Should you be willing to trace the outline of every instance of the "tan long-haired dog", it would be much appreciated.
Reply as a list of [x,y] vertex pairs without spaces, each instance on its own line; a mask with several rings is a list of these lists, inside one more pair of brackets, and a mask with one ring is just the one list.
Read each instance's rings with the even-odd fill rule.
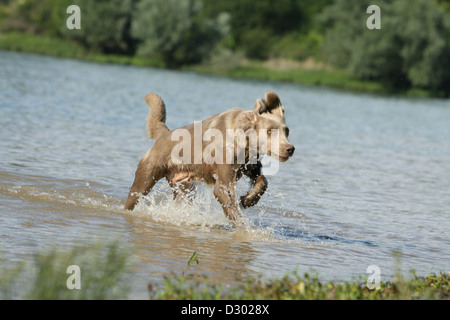
[[245,208],[255,205],[267,189],[267,180],[262,173],[261,155],[267,154],[282,162],[286,161],[293,155],[295,148],[288,140],[289,131],[285,123],[284,108],[277,94],[268,91],[263,99],[258,99],[255,104],[253,110],[233,109],[212,116],[200,122],[170,131],[165,124],[166,110],[163,100],[155,93],[148,94],[145,99],[151,109],[147,121],[147,128],[150,138],[155,140],[154,145],[145,154],[138,165],[134,182],[131,188],[124,209],[133,210],[141,195],[146,195],[159,180],[165,177],[172,188],[176,198],[182,198],[188,191],[193,189],[195,181],[201,181],[214,186],[214,196],[222,206],[225,214],[234,226],[240,215],[236,193],[236,182],[244,175],[250,179],[252,189],[245,195],[240,198],[240,205]]

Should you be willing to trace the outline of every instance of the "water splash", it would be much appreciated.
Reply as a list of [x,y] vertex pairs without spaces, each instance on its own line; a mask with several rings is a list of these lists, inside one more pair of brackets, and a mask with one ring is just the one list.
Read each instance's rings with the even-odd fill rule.
[[[130,214],[144,218],[150,219],[154,222],[192,229],[203,232],[213,232],[220,233],[224,232],[235,241],[269,242],[272,243],[299,243],[303,242],[301,238],[287,237],[280,231],[284,225],[284,219],[304,219],[303,215],[292,210],[284,209],[279,207],[276,209],[266,205],[260,205],[244,210],[241,209],[242,219],[242,226],[234,228],[224,214],[223,209],[214,197],[212,187],[201,184],[196,187],[195,195],[189,195],[190,201],[184,201],[174,200],[170,188],[162,184],[157,184],[147,196],[142,196],[135,208]],[[237,188],[238,194],[243,194],[242,185]]]
[[178,226],[183,226],[199,228],[208,231],[212,229],[220,229],[229,230],[231,227],[229,220],[224,216],[222,208],[213,197],[211,187],[199,185],[191,201],[182,201],[173,199],[171,191],[168,187],[161,185],[157,186],[146,196],[142,196],[134,210],[131,214],[149,218],[157,222],[170,224]]

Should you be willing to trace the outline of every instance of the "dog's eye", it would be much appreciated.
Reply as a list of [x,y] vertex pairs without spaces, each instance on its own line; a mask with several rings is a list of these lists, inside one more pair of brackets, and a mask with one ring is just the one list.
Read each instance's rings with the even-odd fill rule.
[[286,138],[287,137],[289,136],[289,128],[286,128],[285,131]]
[[269,134],[273,133],[272,132],[272,129],[268,129],[267,132]]

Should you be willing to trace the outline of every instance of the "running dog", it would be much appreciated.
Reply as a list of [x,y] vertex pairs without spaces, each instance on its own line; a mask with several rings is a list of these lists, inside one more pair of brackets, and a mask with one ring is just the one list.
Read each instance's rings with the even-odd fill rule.
[[[284,107],[276,93],[267,92],[264,99],[258,99],[255,104],[253,110],[233,109],[212,116],[202,121],[170,131],[165,124],[166,116],[166,107],[160,96],[154,93],[146,95],[145,100],[149,105],[150,113],[147,119],[147,128],[149,136],[156,141],[151,149],[147,151],[138,164],[133,185],[130,190],[125,206],[125,210],[133,210],[142,195],[147,195],[160,179],[166,178],[172,188],[175,198],[182,198],[188,192],[194,189],[195,182],[200,181],[214,186],[214,195],[221,205],[227,217],[235,227],[241,215],[238,207],[247,208],[256,204],[267,189],[268,183],[266,178],[262,173],[261,157],[265,154],[283,162],[292,157],[295,149],[288,139],[289,130],[285,123]],[[236,182],[244,175],[249,177],[252,189],[238,200],[236,196]],[[182,136],[184,143],[179,143]]]

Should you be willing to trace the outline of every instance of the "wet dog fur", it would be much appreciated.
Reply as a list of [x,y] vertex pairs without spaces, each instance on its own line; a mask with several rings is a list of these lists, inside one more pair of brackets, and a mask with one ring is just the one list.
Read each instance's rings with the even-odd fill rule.
[[[268,183],[266,178],[262,173],[262,165],[258,158],[264,154],[269,155],[282,162],[287,161],[293,154],[295,149],[288,139],[289,130],[285,123],[284,108],[277,94],[271,92],[267,92],[264,99],[258,99],[255,104],[253,110],[233,109],[211,116],[201,122],[202,134],[209,129],[217,129],[225,136],[227,129],[241,129],[245,131],[253,128],[257,133],[263,130],[270,136],[272,131],[276,131],[278,135],[278,153],[272,152],[269,138],[262,151],[260,146],[265,144],[258,143],[257,161],[250,164],[248,150],[248,138],[245,153],[245,163],[239,163],[235,160],[233,164],[219,163],[208,163],[204,162],[195,164],[193,152],[189,163],[174,163],[171,155],[173,149],[179,142],[171,138],[173,132],[165,125],[166,115],[166,108],[164,102],[158,94],[151,93],[144,97],[150,108],[150,113],[147,119],[147,128],[149,136],[156,141],[151,149],[147,151],[140,161],[135,174],[135,179],[129,193],[125,206],[126,210],[133,210],[142,195],[147,195],[160,179],[166,178],[172,188],[175,198],[182,198],[189,191],[193,191],[196,181],[201,181],[214,186],[214,195],[221,205],[225,214],[235,227],[241,216],[239,206],[245,208],[255,205],[267,189]],[[250,179],[252,189],[238,200],[236,196],[236,182],[244,175]],[[180,128],[191,132],[191,150],[194,150],[194,124]],[[234,157],[237,158],[237,146],[233,146]],[[202,152],[209,142],[202,141]],[[258,135],[258,140],[263,138]]]

